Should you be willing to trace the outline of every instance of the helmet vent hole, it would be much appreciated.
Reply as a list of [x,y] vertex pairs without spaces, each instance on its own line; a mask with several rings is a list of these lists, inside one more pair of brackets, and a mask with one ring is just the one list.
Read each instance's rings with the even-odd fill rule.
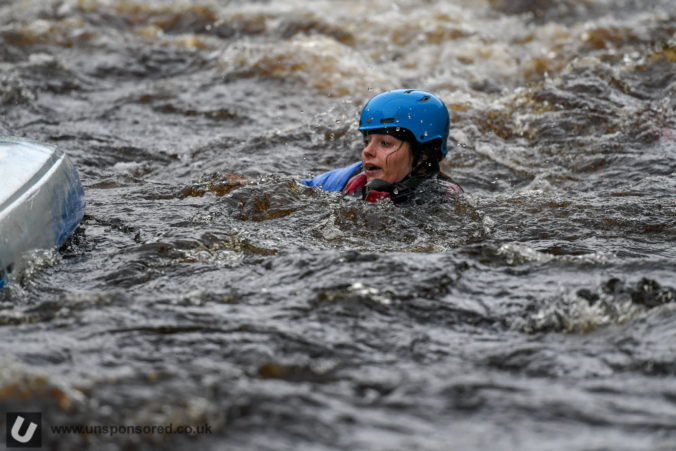
[[395,118],[384,118],[380,120],[381,125],[382,124],[386,124],[395,122]]
[[410,89],[403,92],[406,94],[409,94],[414,91],[413,89]]
[[422,97],[419,101],[420,102],[424,102],[429,100],[430,98],[430,97],[426,95]]

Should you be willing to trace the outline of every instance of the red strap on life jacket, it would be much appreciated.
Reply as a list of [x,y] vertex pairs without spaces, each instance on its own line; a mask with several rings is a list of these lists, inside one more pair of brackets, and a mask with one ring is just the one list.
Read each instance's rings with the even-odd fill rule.
[[[357,190],[362,188],[366,185],[367,181],[367,177],[364,173],[360,173],[349,180],[346,185],[342,192],[344,194],[354,194]],[[375,202],[381,199],[387,198],[391,197],[389,193],[380,191],[370,190],[365,200],[367,202]]]
[[375,202],[381,199],[390,198],[390,194],[386,192],[371,190],[370,190],[365,200],[367,202]]
[[342,191],[343,195],[350,194],[354,194],[355,190],[362,188],[366,184],[367,178],[364,173],[359,173],[348,180],[348,181]]

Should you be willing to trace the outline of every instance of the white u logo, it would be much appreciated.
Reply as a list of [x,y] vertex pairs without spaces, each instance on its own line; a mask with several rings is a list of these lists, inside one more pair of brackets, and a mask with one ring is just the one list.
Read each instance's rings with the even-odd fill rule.
[[18,415],[11,430],[11,435],[13,439],[21,443],[26,443],[31,440],[37,428],[37,423],[30,422],[26,432],[22,436],[19,431],[24,422],[24,418]]

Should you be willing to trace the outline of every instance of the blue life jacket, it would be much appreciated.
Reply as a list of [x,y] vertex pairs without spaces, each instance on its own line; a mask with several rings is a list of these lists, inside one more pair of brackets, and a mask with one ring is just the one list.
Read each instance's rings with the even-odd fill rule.
[[357,162],[347,167],[338,169],[337,169],[315,176],[314,178],[301,180],[301,183],[306,186],[316,186],[326,191],[341,191],[351,177],[353,175],[361,168],[362,162]]

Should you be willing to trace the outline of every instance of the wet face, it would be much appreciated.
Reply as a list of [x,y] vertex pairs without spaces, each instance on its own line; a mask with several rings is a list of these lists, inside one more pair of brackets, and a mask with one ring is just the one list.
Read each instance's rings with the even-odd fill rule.
[[363,167],[369,183],[372,179],[380,179],[390,183],[398,182],[411,172],[413,163],[413,156],[409,144],[392,136],[383,134],[377,134],[373,133],[364,137],[364,148],[361,155]]

